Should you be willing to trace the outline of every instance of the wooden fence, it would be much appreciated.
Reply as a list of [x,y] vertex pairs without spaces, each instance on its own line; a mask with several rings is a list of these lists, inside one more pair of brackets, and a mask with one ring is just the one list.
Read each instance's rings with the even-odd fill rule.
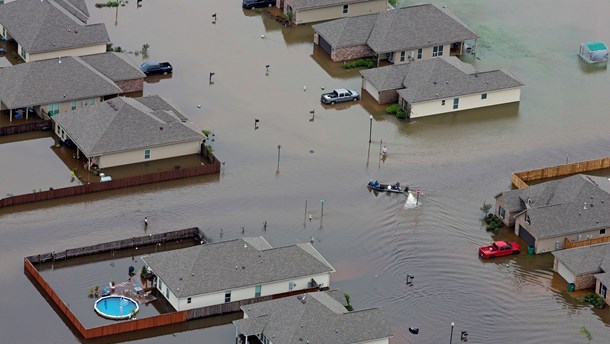
[[117,189],[179,179],[204,175],[215,174],[220,172],[220,163],[212,153],[206,153],[211,164],[207,165],[188,168],[184,168],[138,176],[123,178],[110,181],[80,185],[37,192],[11,196],[0,200],[0,208],[17,205],[49,200]]
[[39,131],[44,131],[51,130],[52,127],[51,120],[46,120],[41,122],[29,123],[4,127],[0,127],[0,136],[10,135],[30,132]]
[[596,238],[588,239],[577,241],[572,241],[567,238],[564,239],[564,249],[574,248],[578,247],[589,246],[597,244],[605,243],[610,242],[610,236],[603,236],[605,237],[600,237]]
[[598,159],[585,161],[574,163],[542,168],[526,171],[514,172],[511,177],[511,181],[514,186],[519,189],[525,188],[529,186],[527,182],[552,178],[567,176],[581,173],[610,168],[610,157],[607,157]]

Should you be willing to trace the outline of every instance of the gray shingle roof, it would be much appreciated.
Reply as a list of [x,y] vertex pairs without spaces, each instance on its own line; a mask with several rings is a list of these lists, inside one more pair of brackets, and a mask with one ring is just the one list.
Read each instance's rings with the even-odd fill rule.
[[399,51],[405,51],[414,49],[458,42],[479,37],[459,19],[446,8],[440,8],[432,4],[425,4],[392,10],[386,12],[346,18],[312,26],[315,30],[335,48],[366,44],[377,54]]
[[50,104],[60,102],[118,94],[123,91],[111,80],[93,68],[77,57],[63,57],[60,64],[58,59],[53,59],[37,61],[11,66],[0,69],[0,100],[9,108],[15,108]]
[[595,275],[595,279],[596,277],[600,282],[606,286],[610,286],[610,272],[608,272],[604,273]]
[[18,0],[0,6],[0,23],[19,44],[30,54],[74,48],[106,43],[110,41],[107,31],[104,24],[85,25],[82,21],[71,15],[60,6],[47,0]]
[[329,343],[336,344],[343,344],[367,342],[392,337],[391,332],[381,309],[375,308],[348,312],[343,305],[332,296],[325,292],[305,293],[304,302],[299,297],[294,296],[243,306],[242,309],[249,318],[238,320],[233,322],[241,333],[250,335],[262,333],[275,344]]
[[582,275],[604,272],[610,272],[601,268],[602,262],[606,261],[606,263],[610,262],[610,243],[595,245],[569,249],[553,252],[554,256],[573,273],[577,276]]
[[[65,113],[61,113],[53,117],[54,121],[62,128],[87,157],[99,156],[114,153],[179,143],[202,140],[204,135],[193,127],[192,123],[185,122],[173,110],[169,111],[162,110],[161,107],[170,108],[166,101],[158,95],[140,98],[132,98],[120,97]],[[165,104],[165,106],[155,107],[150,104]]]
[[[248,240],[239,239],[230,241],[201,245],[183,249],[153,254],[142,258],[163,281],[177,297],[185,297],[263,284],[271,282],[285,280],[328,272],[334,272],[334,268],[316,252],[312,255],[311,244],[300,244],[276,248],[258,249],[259,245],[248,245]],[[254,241],[260,243],[260,238]],[[305,286],[296,286],[300,288]]]
[[83,56],[79,57],[88,64],[109,78],[114,81],[120,81],[144,78],[146,75],[142,72],[140,68],[127,54],[123,53],[108,52],[104,53]]
[[51,0],[54,2],[62,9],[66,11],[77,18],[84,23],[89,19],[89,13],[84,0]]
[[525,209],[525,207],[520,197],[523,190],[511,190],[501,193],[503,196],[505,210],[511,213],[515,213]]
[[295,10],[311,9],[318,8],[348,4],[364,2],[373,1],[371,0],[294,0],[292,7]]
[[406,68],[399,65],[389,67],[399,72],[406,73],[401,88],[398,92],[404,99],[411,103],[415,103],[437,99],[442,99],[518,87],[523,86],[519,81],[502,71],[498,70],[483,72],[475,72],[474,68],[455,57],[443,57],[426,60],[422,60],[409,63]]
[[525,202],[531,199],[531,205],[527,212],[529,216],[531,225],[531,233],[538,239],[550,238],[610,227],[610,193],[606,190],[610,188],[610,182],[607,178],[582,175],[577,175],[531,186],[523,191],[520,197]]

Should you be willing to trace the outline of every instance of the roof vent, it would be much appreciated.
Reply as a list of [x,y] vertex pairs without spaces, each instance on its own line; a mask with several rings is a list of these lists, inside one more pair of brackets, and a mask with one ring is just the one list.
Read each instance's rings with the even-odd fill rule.
[[238,266],[235,266],[236,271],[238,268]]
[[449,84],[449,81],[446,81],[446,84]]
[[604,203],[604,200],[602,198],[601,203]]
[[439,97],[439,95],[440,94],[436,93],[436,97]]
[[193,273],[190,275],[193,277],[196,275]]
[[438,83],[435,81],[433,81],[433,84],[436,85]]
[[[244,243],[244,248],[247,248],[248,247],[246,243]],[[260,258],[260,255],[259,256]]]
[[431,40],[428,40],[428,43],[431,43]]
[[581,212],[579,212],[579,217],[581,214]]
[[72,29],[68,28],[68,32],[71,32],[71,30]]
[[178,279],[181,281],[184,279],[181,277]]
[[74,30],[74,33],[78,33],[78,30]]
[[163,130],[163,127],[158,128],[161,130]]
[[243,266],[242,265],[242,269],[245,269],[247,267]]

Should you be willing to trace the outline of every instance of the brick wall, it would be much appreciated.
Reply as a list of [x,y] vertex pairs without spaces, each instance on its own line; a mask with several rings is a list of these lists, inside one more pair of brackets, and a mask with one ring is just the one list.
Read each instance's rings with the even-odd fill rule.
[[120,81],[115,82],[121,89],[124,93],[142,91],[143,89],[143,78],[139,78],[141,79],[136,79]]
[[575,286],[575,290],[588,289],[594,288],[596,284],[596,279],[595,279],[593,274],[588,274],[586,275],[576,276],[574,282]]
[[397,103],[398,101],[398,94],[396,90],[386,90],[384,91],[380,91],[379,94],[379,99],[378,103],[380,104],[384,104]]
[[331,57],[332,61],[344,61],[362,58],[375,56],[374,51],[364,44],[359,46],[355,46],[342,48],[333,48],[332,50]]

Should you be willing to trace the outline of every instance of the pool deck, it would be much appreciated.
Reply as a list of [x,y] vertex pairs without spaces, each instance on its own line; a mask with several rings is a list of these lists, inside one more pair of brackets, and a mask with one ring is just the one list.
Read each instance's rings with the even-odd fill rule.
[[151,295],[149,291],[135,284],[131,281],[126,281],[115,285],[115,291],[109,295],[115,295],[124,296],[132,299],[140,304],[146,304],[157,300],[157,298]]

